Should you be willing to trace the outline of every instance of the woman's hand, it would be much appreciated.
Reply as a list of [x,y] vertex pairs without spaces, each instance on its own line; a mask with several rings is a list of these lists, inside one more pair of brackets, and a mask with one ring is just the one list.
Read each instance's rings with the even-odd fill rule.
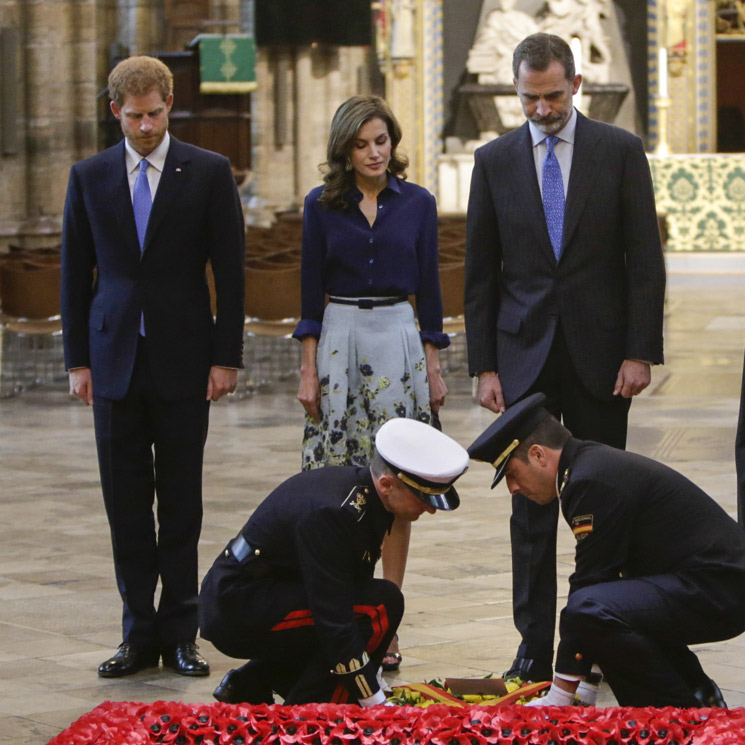
[[310,335],[302,338],[302,357],[300,375],[300,382],[297,397],[310,417],[317,423],[321,422],[320,403],[320,385],[317,371],[316,358],[318,339]]
[[430,405],[433,413],[438,414],[440,407],[444,405],[448,390],[440,372],[439,351],[435,346],[429,343],[424,344],[425,351],[427,374],[429,386],[430,398]]
[[317,423],[321,422],[320,405],[320,386],[317,374],[315,370],[305,373],[301,369],[301,377],[297,397],[307,413]]

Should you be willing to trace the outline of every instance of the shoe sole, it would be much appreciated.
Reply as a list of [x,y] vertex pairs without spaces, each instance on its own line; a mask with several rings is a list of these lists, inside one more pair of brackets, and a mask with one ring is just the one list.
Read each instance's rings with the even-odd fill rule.
[[98,671],[98,676],[104,678],[118,678],[130,676],[146,670],[158,669],[159,663],[156,662],[151,665],[146,665],[131,671],[125,672],[114,671],[108,672]]

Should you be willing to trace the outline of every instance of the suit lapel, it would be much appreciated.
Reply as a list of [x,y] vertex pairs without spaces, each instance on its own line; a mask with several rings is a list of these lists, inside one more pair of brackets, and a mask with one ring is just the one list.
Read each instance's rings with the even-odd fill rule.
[[570,243],[571,239],[586,205],[589,196],[593,189],[595,177],[599,171],[599,148],[600,138],[591,121],[578,112],[575,138],[565,212],[562,255]]
[[162,222],[174,201],[189,177],[189,164],[190,158],[186,149],[181,142],[171,135],[171,140],[158,187],[152,206],[147,229],[143,254],[148,250]]
[[532,226],[536,231],[539,244],[543,253],[553,266],[557,265],[551,244],[545,219],[542,199],[537,177],[532,138],[527,120],[522,127],[521,138],[516,152],[514,176],[517,187],[523,195],[526,207],[525,214],[539,216],[537,220],[532,221]]
[[139,260],[140,252],[136,229],[126,166],[124,139],[119,144],[111,149],[108,154],[109,156],[105,164],[106,171],[100,181],[101,187],[100,194],[106,204],[111,206],[125,243]]

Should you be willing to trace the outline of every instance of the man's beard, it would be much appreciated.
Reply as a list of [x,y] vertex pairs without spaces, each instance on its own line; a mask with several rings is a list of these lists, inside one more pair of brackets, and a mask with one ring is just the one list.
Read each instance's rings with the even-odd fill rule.
[[547,135],[551,135],[556,133],[563,127],[567,120],[566,118],[554,116],[548,117],[533,117],[531,120],[541,132]]

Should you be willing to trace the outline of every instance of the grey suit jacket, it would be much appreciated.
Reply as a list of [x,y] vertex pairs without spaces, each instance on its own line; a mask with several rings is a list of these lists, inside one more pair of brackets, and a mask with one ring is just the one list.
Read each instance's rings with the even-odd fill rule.
[[665,273],[649,165],[640,139],[622,129],[578,116],[565,213],[562,253],[557,263],[551,247],[536,174],[528,123],[476,150],[468,209],[465,294],[465,315],[470,374],[498,371],[506,402],[510,404],[526,392],[545,364],[559,320],[575,367],[586,388],[598,399],[610,400],[619,368],[624,359],[637,359],[657,364],[663,362],[662,337]]

